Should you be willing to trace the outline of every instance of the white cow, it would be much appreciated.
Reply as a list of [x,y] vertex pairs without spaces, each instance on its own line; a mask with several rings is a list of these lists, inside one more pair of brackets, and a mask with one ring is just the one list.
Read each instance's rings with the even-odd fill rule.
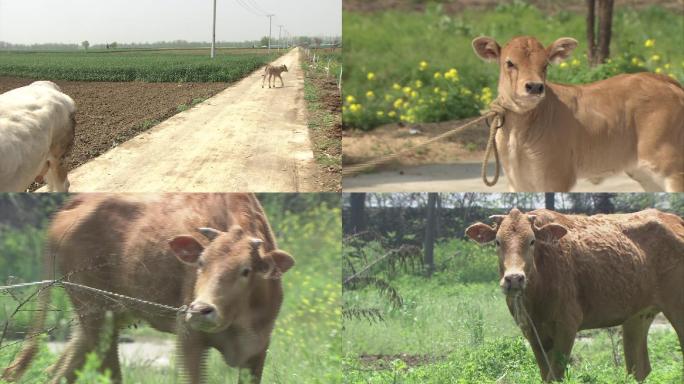
[[62,161],[73,145],[75,133],[75,103],[72,98],[62,92],[57,85],[49,81],[37,81],[29,85],[0,94],[0,192],[24,192],[34,180],[42,180],[46,175],[49,191],[67,192],[69,187],[66,169]]

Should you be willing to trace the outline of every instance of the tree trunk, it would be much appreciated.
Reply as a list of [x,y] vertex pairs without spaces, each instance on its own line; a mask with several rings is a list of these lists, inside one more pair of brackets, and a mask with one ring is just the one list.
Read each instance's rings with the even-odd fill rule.
[[[610,52],[610,44],[612,32],[612,17],[614,0],[598,0],[598,31],[596,29],[596,0],[587,0],[587,7],[588,9],[586,22],[588,47],[587,53],[589,62],[592,67],[603,63],[609,58]],[[598,32],[598,36],[596,36],[596,32]]]
[[597,213],[610,214],[615,212],[615,207],[611,200],[615,195],[611,193],[598,193],[592,195],[594,204],[594,209]]
[[555,210],[555,193],[545,193],[545,208],[551,210]]
[[588,11],[586,21],[586,30],[588,45],[587,52],[589,64],[593,67],[595,64],[596,53],[595,34],[595,0],[587,0],[587,5]]
[[603,63],[610,57],[610,45],[612,30],[612,13],[614,0],[599,0],[599,12],[598,16],[599,20],[599,31],[598,52],[597,63]]
[[351,193],[350,196],[351,209],[350,214],[351,212],[351,233],[353,234],[361,232],[366,229],[365,211],[365,207],[366,193]]
[[427,276],[431,276],[434,271],[434,247],[436,228],[436,213],[437,193],[428,193],[428,204],[427,211],[426,228],[424,244],[424,263],[426,267]]

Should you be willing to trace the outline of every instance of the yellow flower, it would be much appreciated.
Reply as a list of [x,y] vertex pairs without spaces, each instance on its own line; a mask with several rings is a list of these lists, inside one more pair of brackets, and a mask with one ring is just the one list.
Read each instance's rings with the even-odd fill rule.
[[421,61],[419,64],[419,68],[422,72],[423,71],[428,68],[428,63],[425,61]]
[[442,103],[445,103],[446,101],[446,97],[441,97],[441,99],[440,99]]
[[367,79],[370,81],[374,80],[375,78],[375,74],[373,72],[369,72],[367,75]]
[[384,115],[384,111],[377,111],[376,114],[379,117],[383,117]]
[[388,111],[388,116],[392,118],[394,118],[396,116],[396,112],[394,111],[390,111],[389,113]]
[[412,91],[410,95],[411,98],[415,99],[418,95],[419,94],[415,91]]
[[568,67],[568,64],[565,62],[561,62],[559,66],[562,69],[564,69]]
[[664,66],[665,69],[669,69],[671,68],[671,64],[670,63],[666,63]]
[[675,79],[675,77],[673,73],[668,73],[667,77],[668,76],[672,78]]
[[393,104],[393,105],[395,109],[399,109],[401,108],[403,104],[403,100],[401,98],[397,98]]
[[351,104],[355,102],[355,100],[356,100],[354,96],[350,95],[348,95],[346,99],[347,103]]
[[423,85],[422,81],[420,80],[416,80],[415,83],[416,88],[421,88]]
[[444,74],[445,79],[456,81],[460,80],[459,79],[458,72],[455,68],[451,68],[449,71]]
[[655,54],[651,56],[651,60],[656,62],[660,60],[660,56],[657,54]]
[[576,67],[580,65],[580,61],[578,59],[574,59],[571,61],[571,65],[574,67]]
[[408,96],[411,94],[412,89],[410,87],[406,86],[407,87],[404,87],[402,91]]
[[392,95],[388,94],[384,94],[386,95],[384,97],[385,101],[389,101],[393,98]]
[[361,111],[362,107],[362,105],[358,104],[351,104],[349,108],[352,113],[356,113]]
[[434,79],[438,79],[442,77],[442,74],[439,72],[435,72],[434,75]]
[[401,87],[398,83],[394,83],[392,87],[393,87],[394,90],[400,90],[401,88]]
[[434,93],[437,94],[441,91],[439,87],[435,87],[433,90]]
[[640,60],[636,57],[633,57],[631,60],[632,65],[638,65],[639,61]]
[[644,47],[650,48],[654,46],[655,44],[655,39],[647,39],[644,43]]
[[370,90],[366,92],[366,97],[369,99],[373,99],[375,96],[374,92]]
[[662,71],[663,70],[659,67],[655,69],[655,73],[660,74]]

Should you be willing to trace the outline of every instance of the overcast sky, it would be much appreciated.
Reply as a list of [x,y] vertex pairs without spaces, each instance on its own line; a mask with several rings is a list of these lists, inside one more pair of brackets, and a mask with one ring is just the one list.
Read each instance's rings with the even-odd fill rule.
[[[212,0],[0,0],[0,40],[17,44],[48,43],[79,43],[86,39],[92,44],[111,42],[146,42],[179,40],[196,41],[211,41],[211,30]],[[232,41],[255,40],[268,35],[268,18],[262,15],[262,11],[275,14],[273,21],[273,36],[278,37],[278,25],[282,24],[294,35],[322,36],[341,35],[341,0],[217,0],[217,23],[216,38],[220,41]],[[244,7],[251,4],[250,11]]]

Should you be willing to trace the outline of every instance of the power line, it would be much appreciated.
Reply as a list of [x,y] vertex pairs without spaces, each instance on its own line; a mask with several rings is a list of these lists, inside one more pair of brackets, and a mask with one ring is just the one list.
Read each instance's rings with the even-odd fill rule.
[[249,3],[256,9],[265,15],[266,14],[268,14],[268,12],[262,9],[255,0],[248,0]]
[[236,0],[236,4],[237,2],[242,8],[255,15],[256,16],[262,17],[267,15],[267,13],[260,10],[252,7],[249,3],[246,2],[246,0]]

